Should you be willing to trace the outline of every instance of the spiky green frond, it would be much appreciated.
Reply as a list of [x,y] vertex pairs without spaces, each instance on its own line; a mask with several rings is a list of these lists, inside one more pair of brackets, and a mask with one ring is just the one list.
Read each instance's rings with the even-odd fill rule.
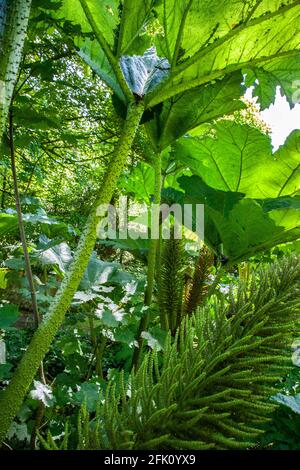
[[117,395],[115,385],[109,384],[105,402],[95,420],[97,429],[90,424],[87,413],[82,411],[81,437],[85,429],[85,437],[80,438],[80,448],[96,449],[240,449],[252,447],[261,431],[261,425],[268,420],[276,405],[270,399],[276,383],[292,364],[289,347],[299,327],[300,295],[300,261],[298,257],[284,259],[266,268],[261,269],[248,286],[244,284],[240,286],[236,299],[227,307],[216,305],[213,312],[208,308],[199,309],[196,315],[185,318],[174,340],[169,334],[163,357],[163,364],[159,368],[157,352],[147,354],[138,372],[132,374],[128,384],[120,383],[121,392]]
[[180,239],[174,239],[174,230],[172,230],[170,239],[165,241],[164,247],[161,258],[160,267],[160,271],[158,291],[158,300],[161,318],[161,324],[166,329],[170,329],[174,334],[181,321],[183,305],[184,276],[184,272],[186,268],[186,258],[183,241]]
[[185,301],[185,313],[190,314],[194,312],[198,306],[202,304],[207,294],[208,290],[208,283],[207,283],[210,272],[211,266],[212,268],[214,258],[212,253],[205,245],[201,250],[198,258],[196,262],[192,282],[190,287],[188,290],[187,295]]

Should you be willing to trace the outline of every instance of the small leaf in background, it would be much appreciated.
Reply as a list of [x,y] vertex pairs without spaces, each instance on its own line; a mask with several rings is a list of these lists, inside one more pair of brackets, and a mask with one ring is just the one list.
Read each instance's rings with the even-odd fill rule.
[[137,288],[137,284],[138,285],[136,281],[132,280],[124,285],[123,289],[125,293],[124,297],[121,300],[122,303],[127,303],[132,297],[136,292]]
[[0,364],[0,379],[1,381],[9,379],[11,375],[12,364],[8,363],[2,364],[4,363]]
[[87,292],[77,291],[74,296],[72,304],[80,304],[88,302],[98,297],[98,295],[91,292]]
[[300,393],[296,395],[292,396],[288,396],[281,393],[279,393],[273,397],[271,398],[276,402],[289,408],[296,413],[300,414]]
[[5,261],[5,266],[6,266],[12,270],[17,271],[21,271],[25,270],[25,263],[24,258],[22,258],[12,257],[14,258],[10,258]]
[[108,262],[104,262],[98,259],[94,251],[89,262],[88,266],[80,283],[80,290],[88,290],[97,286],[105,283],[109,281],[112,274],[117,268],[118,264]]
[[152,327],[150,331],[146,332],[146,331],[142,332],[141,336],[146,340],[148,346],[152,349],[156,349],[156,351],[162,351],[164,347],[164,344],[166,336],[166,332],[164,331],[159,327]]
[[8,270],[4,268],[0,268],[0,289],[5,289],[7,286],[7,282],[6,275],[8,271]]
[[91,412],[95,411],[99,400],[101,400],[102,395],[101,392],[101,387],[100,382],[85,382],[78,386],[78,390],[75,394],[76,402],[81,405],[85,403],[88,411]]
[[71,250],[67,243],[63,242],[55,246],[39,253],[39,260],[42,264],[47,265],[57,265],[62,273],[65,273],[67,267],[71,261],[72,257]]
[[0,329],[5,329],[12,326],[17,320],[19,316],[19,312],[17,306],[13,304],[8,304],[10,305],[5,305],[1,307],[0,308]]
[[61,349],[64,356],[68,356],[77,353],[81,355],[82,355],[81,343],[77,337],[73,335],[74,336],[64,336],[58,341],[58,345]]
[[0,364],[5,364],[6,362],[6,344],[4,340],[2,339],[0,339]]
[[0,213],[0,233],[1,237],[5,236],[8,233],[13,232],[17,233],[18,231],[18,224],[17,219],[14,215],[7,213]]
[[20,441],[28,441],[29,443],[30,438],[30,434],[28,433],[27,424],[23,423],[21,424],[14,422],[13,422],[7,434],[7,438],[11,440],[14,436],[15,437]]
[[47,407],[49,407],[53,405],[55,400],[51,387],[38,381],[34,380],[34,388],[30,393],[31,398],[40,401]]
[[131,330],[127,327],[128,328],[121,330],[119,327],[114,334],[114,337],[115,341],[126,344],[130,347],[128,348],[138,347],[138,343],[136,340],[136,335],[135,331]]
[[102,303],[98,304],[95,314],[97,318],[101,319],[102,323],[106,326],[110,327],[114,327],[118,326],[120,322],[122,322],[124,317],[126,314],[125,310],[113,302],[110,302],[105,305]]

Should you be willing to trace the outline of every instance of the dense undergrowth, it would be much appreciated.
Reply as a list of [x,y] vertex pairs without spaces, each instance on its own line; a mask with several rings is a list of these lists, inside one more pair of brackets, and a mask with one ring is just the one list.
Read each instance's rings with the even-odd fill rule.
[[[260,112],[270,107],[280,92],[292,108],[299,105],[299,1],[240,1],[114,0],[95,3],[91,0],[3,0],[0,9],[0,238],[0,441],[3,449],[298,449],[300,428],[299,347],[300,259],[299,130],[294,130],[277,150],[273,150],[270,131]],[[108,218],[102,209],[110,203],[114,209]],[[253,99],[244,98],[251,86]]]

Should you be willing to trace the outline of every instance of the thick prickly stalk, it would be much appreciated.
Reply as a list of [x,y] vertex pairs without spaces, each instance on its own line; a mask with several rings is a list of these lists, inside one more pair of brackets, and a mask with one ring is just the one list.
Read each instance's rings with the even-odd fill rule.
[[17,78],[18,70],[22,54],[23,47],[26,34],[31,4],[31,0],[1,0],[0,5],[0,141],[2,137],[14,88]]
[[130,104],[122,134],[99,192],[100,196],[89,217],[80,239],[73,262],[56,295],[48,312],[34,335],[28,348],[19,364],[11,381],[1,396],[0,403],[0,443],[2,442],[14,417],[18,411],[30,386],[40,364],[48,350],[55,335],[62,323],[67,310],[77,289],[89,261],[97,236],[97,227],[101,219],[98,209],[99,206],[109,204],[121,172],[125,164],[143,112],[143,104]]

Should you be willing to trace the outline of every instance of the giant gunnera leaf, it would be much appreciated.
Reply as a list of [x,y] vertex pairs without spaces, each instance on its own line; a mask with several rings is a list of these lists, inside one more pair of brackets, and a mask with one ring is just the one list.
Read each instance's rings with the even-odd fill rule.
[[206,184],[218,190],[240,192],[251,198],[271,198],[289,195],[295,195],[299,193],[300,181],[300,131],[293,131],[284,144],[274,154],[272,150],[271,141],[269,136],[262,133],[256,128],[246,125],[239,125],[232,121],[220,121],[211,128],[209,135],[197,137],[184,137],[178,140],[173,148],[173,156],[176,161],[189,168],[195,175],[199,175]]
[[205,216],[205,223],[204,230],[206,243],[217,252],[219,245],[223,245],[223,253],[229,258],[229,262],[235,263],[248,258],[259,252],[272,248],[278,244],[296,240],[300,237],[300,197],[282,197],[270,199],[255,199],[247,198],[241,193],[220,190],[209,187],[199,176],[181,176],[178,181],[184,192],[184,204],[204,204]]

